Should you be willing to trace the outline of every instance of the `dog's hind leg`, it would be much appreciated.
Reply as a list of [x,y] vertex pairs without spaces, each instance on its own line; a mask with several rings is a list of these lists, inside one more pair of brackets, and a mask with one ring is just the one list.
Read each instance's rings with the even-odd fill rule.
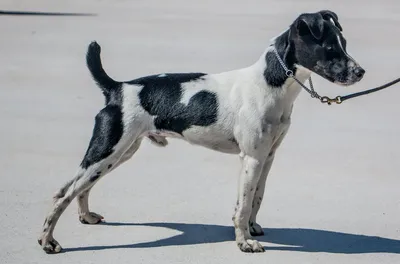
[[61,251],[61,247],[53,237],[53,233],[57,222],[60,216],[75,197],[85,191],[90,189],[113,165],[118,164],[123,155],[130,147],[132,143],[138,139],[141,134],[141,127],[140,120],[136,122],[132,122],[128,125],[136,125],[136,130],[132,131],[132,127],[124,128],[124,124],[122,118],[122,112],[119,106],[115,105],[107,105],[96,117],[93,133],[88,149],[75,178],[66,184],[54,197],[54,203],[44,222],[42,233],[38,242],[46,253],[57,253]]
[[[74,198],[79,194],[84,191],[92,187],[95,182],[100,178],[102,170],[105,166],[104,167],[104,162],[100,162],[87,169],[80,168],[75,178],[71,181],[64,185],[60,190],[54,197],[54,202],[52,208],[48,214],[45,220],[41,236],[38,241],[41,246],[46,253],[57,253],[61,251],[61,247],[58,243],[53,237],[53,233],[58,220],[61,215]],[[115,155],[112,155],[111,158]]]
[[78,207],[79,221],[83,224],[97,224],[101,222],[104,217],[96,213],[92,212],[89,211],[89,206],[88,201],[90,192],[93,186],[79,194],[77,198],[78,203]]
[[[78,207],[79,221],[84,224],[96,224],[101,222],[104,217],[94,212],[90,212],[89,207],[89,201],[88,203],[89,195],[92,187],[84,191],[79,195],[77,199],[78,203]],[[133,142],[132,144],[126,152],[125,152],[117,163],[113,165],[108,165],[107,170],[103,175],[103,177],[105,173],[109,173],[123,163],[131,158],[134,154],[139,148],[141,144],[142,138],[140,138]]]

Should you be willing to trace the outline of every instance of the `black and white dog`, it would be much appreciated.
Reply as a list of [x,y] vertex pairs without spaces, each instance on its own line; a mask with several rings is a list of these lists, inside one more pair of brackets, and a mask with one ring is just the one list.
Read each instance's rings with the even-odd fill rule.
[[336,13],[326,10],[315,13],[301,14],[290,26],[287,30],[272,40],[271,44],[253,65],[241,69],[215,74],[196,73],[164,74],[148,76],[126,82],[118,82],[109,77],[103,69],[100,58],[100,47],[95,41],[89,45],[87,55],[87,65],[93,77],[105,96],[105,107],[97,113],[92,137],[86,153],[75,177],[61,188],[54,197],[54,204],[45,221],[39,243],[47,254],[61,252],[61,246],[53,237],[54,229],[59,218],[71,201],[77,196],[79,208],[79,220],[85,224],[98,224],[104,217],[89,211],[88,199],[91,188],[105,175],[132,157],[146,137],[159,146],[167,146],[167,136],[183,139],[190,143],[225,153],[239,154],[242,165],[240,176],[236,207],[233,219],[237,246],[244,252],[262,252],[265,248],[251,236],[263,235],[263,229],[255,222],[263,197],[266,179],[274,158],[275,153],[289,129],[293,104],[302,87],[288,76],[279,61],[278,55],[300,81],[305,82],[313,72],[332,82],[343,85],[350,85],[361,80],[365,71],[359,65],[346,51],[346,43]]

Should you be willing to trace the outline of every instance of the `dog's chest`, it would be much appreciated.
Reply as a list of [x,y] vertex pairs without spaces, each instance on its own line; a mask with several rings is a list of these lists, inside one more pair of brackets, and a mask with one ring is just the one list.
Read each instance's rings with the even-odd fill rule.
[[242,110],[239,114],[239,119],[240,121],[238,125],[239,132],[237,134],[241,139],[241,141],[250,143],[247,148],[259,151],[268,150],[278,147],[289,129],[291,121],[291,116],[293,108],[293,104],[301,89],[298,85],[289,82],[287,86],[276,88],[258,89],[259,92],[249,97],[244,99]]
[[252,100],[252,108],[248,111],[255,113],[263,126],[267,125],[280,127],[285,126],[290,123],[290,120],[293,108],[293,104],[299,93],[302,89],[297,85],[293,84],[293,85],[287,87],[275,88],[271,88],[265,92],[260,93],[253,96]]

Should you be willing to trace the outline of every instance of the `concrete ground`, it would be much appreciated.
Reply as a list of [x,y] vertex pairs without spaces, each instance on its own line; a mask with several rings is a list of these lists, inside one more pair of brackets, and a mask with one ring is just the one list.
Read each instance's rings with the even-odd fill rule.
[[158,0],[116,1],[107,0],[33,1],[1,0],[0,10],[94,13],[94,17],[0,15],[0,104],[1,138],[0,164],[2,169],[0,187],[0,263],[20,264],[29,263],[256,263],[400,263],[400,179],[398,171],[400,156],[399,144],[400,86],[395,86],[379,93],[350,101],[338,106],[322,105],[302,91],[295,105],[292,127],[278,153],[267,184],[266,196],[258,218],[266,233],[260,240],[267,250],[262,254],[245,254],[240,252],[235,244],[231,218],[234,207],[239,166],[237,157],[219,153],[172,139],[168,148],[160,149],[146,142],[132,160],[100,181],[91,194],[91,208],[105,217],[106,223],[95,226],[81,225],[78,220],[76,202],[72,203],[60,220],[54,235],[65,249],[64,254],[46,255],[36,241],[55,192],[64,182],[73,177],[90,139],[95,114],[103,105],[103,96],[91,79],[85,64],[85,52],[90,41],[97,40],[103,48],[102,58],[107,72],[117,80],[126,80],[153,73],[194,71],[219,72],[247,66],[257,60],[268,44],[270,39],[281,32],[302,12],[330,9],[338,14],[348,42],[348,50],[367,71],[364,81],[352,87],[342,88],[315,76],[313,80],[318,91],[331,96],[358,91],[375,86],[399,76],[400,62],[400,2],[396,0],[367,1],[357,0],[342,1],[292,0],[266,1],[215,0],[211,1]]

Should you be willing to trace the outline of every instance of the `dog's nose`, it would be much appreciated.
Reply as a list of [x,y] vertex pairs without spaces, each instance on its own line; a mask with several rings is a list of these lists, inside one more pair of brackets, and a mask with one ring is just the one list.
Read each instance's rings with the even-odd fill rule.
[[362,68],[360,67],[356,67],[358,68],[355,68],[354,73],[356,76],[360,78],[363,77],[363,76],[365,72],[366,71]]

